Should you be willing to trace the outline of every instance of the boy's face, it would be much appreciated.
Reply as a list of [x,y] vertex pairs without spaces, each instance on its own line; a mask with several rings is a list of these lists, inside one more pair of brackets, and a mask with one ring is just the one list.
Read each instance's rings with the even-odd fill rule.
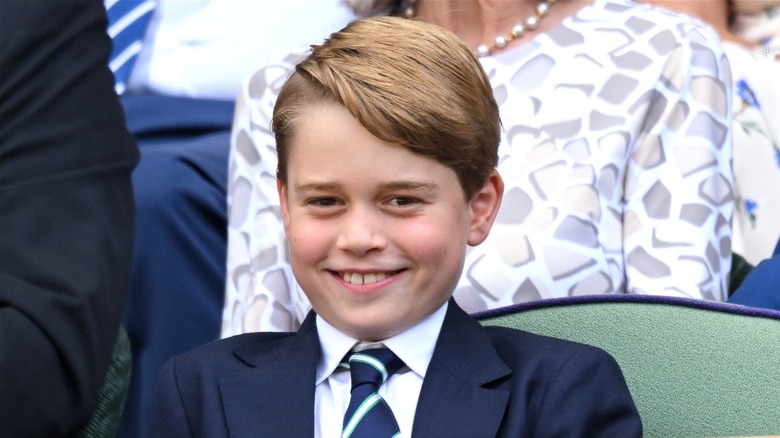
[[432,313],[450,297],[462,270],[467,244],[476,245],[485,239],[497,211],[503,185],[499,176],[494,171],[485,187],[467,202],[457,177],[452,169],[430,158],[415,154],[400,146],[385,142],[371,135],[342,105],[325,103],[312,106],[297,120],[290,146],[286,185],[278,182],[282,213],[290,248],[291,263],[295,276],[316,311],[329,323],[355,338],[363,340],[382,340],[403,331]]

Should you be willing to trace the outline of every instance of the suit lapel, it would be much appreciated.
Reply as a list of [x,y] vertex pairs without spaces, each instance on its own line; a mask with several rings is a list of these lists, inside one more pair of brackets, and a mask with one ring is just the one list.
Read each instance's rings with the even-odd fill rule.
[[315,379],[319,348],[314,316],[311,312],[295,335],[243,348],[235,351],[236,356],[248,365],[247,371],[224,380],[219,384],[223,408],[231,438],[254,437],[314,436],[314,419]]
[[424,380],[415,415],[413,437],[448,436],[495,437],[499,428],[510,396],[510,391],[486,388],[486,385],[499,379],[506,378],[511,374],[511,370],[501,359],[493,347],[490,338],[481,326],[450,300],[449,306],[435,350]]

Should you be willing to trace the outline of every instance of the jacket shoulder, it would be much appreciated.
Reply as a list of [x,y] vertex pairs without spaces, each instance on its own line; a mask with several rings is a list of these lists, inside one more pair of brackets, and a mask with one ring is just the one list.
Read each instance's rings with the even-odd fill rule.
[[530,361],[549,364],[566,362],[574,358],[582,359],[587,358],[599,362],[615,363],[614,359],[609,353],[598,347],[586,344],[505,327],[485,326],[488,335],[491,339],[496,350],[511,368],[522,364],[526,364]]

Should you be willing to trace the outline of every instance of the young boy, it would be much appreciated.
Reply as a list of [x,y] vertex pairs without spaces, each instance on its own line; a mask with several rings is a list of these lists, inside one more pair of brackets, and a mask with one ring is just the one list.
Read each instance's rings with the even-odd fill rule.
[[[217,436],[289,437],[390,436],[451,437],[512,436],[641,436],[640,420],[617,363],[607,353],[591,347],[504,328],[485,328],[476,323],[451,300],[469,246],[483,242],[497,214],[504,185],[496,169],[501,124],[490,85],[475,56],[453,34],[432,25],[388,17],[355,21],[313,50],[286,82],[277,100],[272,123],[278,151],[277,184],[293,272],[314,308],[297,333],[253,333],[217,341],[169,361],[161,375],[152,433],[154,437]],[[349,387],[368,362],[385,373],[378,382]],[[389,428],[386,436],[371,427]]]

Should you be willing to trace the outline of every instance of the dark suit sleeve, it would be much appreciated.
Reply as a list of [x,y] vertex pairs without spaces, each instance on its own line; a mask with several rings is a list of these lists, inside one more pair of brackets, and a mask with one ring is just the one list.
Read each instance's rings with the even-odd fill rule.
[[546,386],[540,411],[533,437],[580,437],[585,438],[608,437],[623,438],[642,437],[642,429],[640,419],[618,364],[611,356],[602,350],[589,347],[584,347],[563,363]]
[[177,359],[174,358],[166,362],[160,374],[154,402],[150,424],[150,436],[158,438],[163,438],[167,437],[174,438],[194,436],[188,425],[184,404],[179,391],[175,365]]
[[0,0],[0,389],[0,436],[63,436],[81,428],[92,414],[106,372],[121,319],[129,278],[132,248],[134,213],[130,174],[138,158],[138,149],[125,127],[124,116],[113,88],[113,76],[106,66],[112,42],[107,35],[105,11],[100,0]]
[[761,262],[747,274],[743,282],[728,300],[729,303],[740,304],[746,306],[780,310],[780,291],[777,286],[780,282],[780,255],[774,255],[774,256]]

